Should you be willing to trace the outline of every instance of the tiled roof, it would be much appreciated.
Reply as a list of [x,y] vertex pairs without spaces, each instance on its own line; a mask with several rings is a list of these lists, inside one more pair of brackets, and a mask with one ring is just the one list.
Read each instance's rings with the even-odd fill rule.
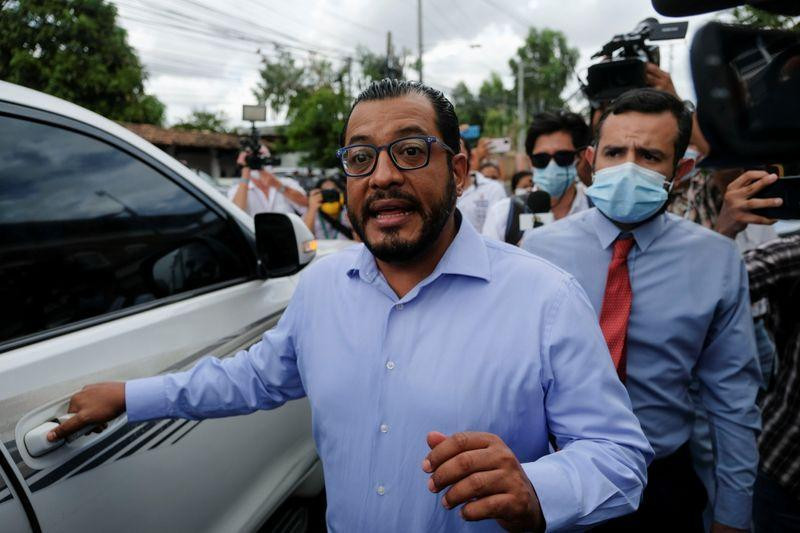
[[229,149],[239,149],[239,136],[232,134],[216,133],[208,131],[196,131],[162,128],[157,126],[146,124],[122,123],[123,126],[155,145],[166,146]]

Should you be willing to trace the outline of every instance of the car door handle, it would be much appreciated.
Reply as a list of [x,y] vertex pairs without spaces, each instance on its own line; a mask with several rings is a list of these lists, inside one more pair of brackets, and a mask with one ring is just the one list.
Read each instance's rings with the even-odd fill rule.
[[72,442],[94,431],[98,426],[96,425],[88,426],[64,439],[60,439],[52,442],[47,439],[47,434],[62,423],[74,416],[75,414],[69,413],[50,420],[28,431],[24,437],[24,443],[29,454],[33,457],[40,457],[60,447],[67,442]]
[[128,422],[125,413],[105,424],[85,427],[68,438],[52,442],[47,441],[47,436],[58,424],[75,415],[67,412],[73,393],[52,401],[22,416],[16,425],[14,432],[17,448],[25,464],[34,469],[43,470],[61,464],[114,433]]

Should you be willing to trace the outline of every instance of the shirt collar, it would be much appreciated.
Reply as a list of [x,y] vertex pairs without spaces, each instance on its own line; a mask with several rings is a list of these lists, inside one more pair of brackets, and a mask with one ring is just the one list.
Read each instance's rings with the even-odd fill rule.
[[[431,275],[426,279],[431,281],[443,274],[459,275],[478,278],[487,281],[491,279],[491,271],[488,253],[484,240],[466,218],[456,209],[456,221],[459,225],[459,229],[453,241],[448,248]],[[359,252],[347,270],[347,276],[359,275],[365,282],[372,283],[379,273],[374,257],[370,251],[362,244]]]
[[617,238],[620,234],[625,233],[632,234],[638,248],[640,252],[644,252],[664,230],[667,220],[667,213],[662,213],[645,223],[635,228],[631,231],[624,231],[617,226],[609,219],[605,216],[595,207],[591,211],[589,215],[589,221],[595,230],[601,246],[605,249],[609,247]]

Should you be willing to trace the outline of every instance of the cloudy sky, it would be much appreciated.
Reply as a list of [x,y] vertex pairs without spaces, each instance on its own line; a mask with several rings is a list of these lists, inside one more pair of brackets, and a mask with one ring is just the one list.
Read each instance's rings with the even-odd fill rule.
[[[112,0],[118,7],[122,26],[128,31],[130,44],[137,50],[149,73],[147,88],[167,105],[167,117],[170,124],[198,109],[226,112],[231,125],[240,125],[242,103],[253,103],[252,89],[258,80],[259,51],[274,54],[274,42],[284,43],[301,64],[311,51],[339,65],[359,44],[384,54],[387,32],[391,32],[395,47],[417,53],[417,13],[415,0],[378,1],[374,0],[275,0],[214,2],[210,0]],[[668,21],[653,10],[650,0],[423,0],[424,81],[446,92],[462,80],[475,90],[493,69],[500,74],[509,88],[513,84],[507,62],[521,44],[528,26],[555,28],[565,33],[570,45],[581,50],[577,72],[584,77],[592,55],[614,34],[631,31],[641,19],[651,16]],[[685,98],[694,98],[688,63],[689,40],[668,42],[662,48],[662,67],[671,71],[678,92]],[[709,15],[689,18],[689,37],[708,19]],[[571,94],[578,84],[573,81],[564,92]],[[281,117],[269,116],[271,122],[279,121]]]

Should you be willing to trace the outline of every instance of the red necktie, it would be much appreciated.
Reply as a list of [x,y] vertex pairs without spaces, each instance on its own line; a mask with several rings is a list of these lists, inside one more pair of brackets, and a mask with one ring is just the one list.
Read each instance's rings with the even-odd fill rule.
[[627,257],[634,243],[634,238],[619,238],[614,242],[613,255],[608,270],[605,292],[599,321],[615,367],[622,382],[626,380],[626,346],[628,322],[631,308],[632,294],[627,265]]

